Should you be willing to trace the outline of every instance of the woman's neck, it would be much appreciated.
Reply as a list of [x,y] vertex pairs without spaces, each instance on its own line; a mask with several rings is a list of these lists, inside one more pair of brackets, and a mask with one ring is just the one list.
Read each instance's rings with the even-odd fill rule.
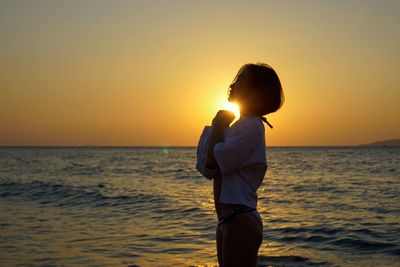
[[240,112],[240,116],[242,117],[249,116],[256,116],[257,118],[257,115],[245,112]]

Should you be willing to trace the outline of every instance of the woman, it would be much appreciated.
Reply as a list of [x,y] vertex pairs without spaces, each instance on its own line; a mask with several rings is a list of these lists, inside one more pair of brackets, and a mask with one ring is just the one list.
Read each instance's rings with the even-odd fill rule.
[[197,169],[205,176],[210,179],[214,179],[214,203],[219,222],[217,229],[217,251],[219,265],[225,267],[239,266],[244,267],[257,266],[257,254],[262,241],[263,226],[261,217],[257,210],[257,190],[262,183],[267,168],[265,138],[265,132],[262,120],[272,127],[263,116],[276,111],[280,108],[283,102],[283,93],[280,81],[275,71],[268,65],[261,63],[244,65],[239,71],[230,87],[228,100],[237,103],[240,107],[240,119],[231,126],[234,116],[232,112],[224,110],[218,111],[212,122],[212,127],[206,126],[199,141]]

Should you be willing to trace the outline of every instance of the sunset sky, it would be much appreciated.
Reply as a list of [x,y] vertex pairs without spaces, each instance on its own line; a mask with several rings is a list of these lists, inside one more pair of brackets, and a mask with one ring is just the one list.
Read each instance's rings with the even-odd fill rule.
[[281,79],[286,98],[285,104],[278,112],[267,117],[274,126],[273,130],[266,127],[267,145],[275,146],[336,145],[355,145],[385,139],[400,138],[400,1],[175,1],[170,0],[150,1],[11,1],[0,1],[0,145],[69,145],[164,146],[195,146],[204,125],[209,124],[217,110],[223,107],[229,85],[240,67],[246,63],[264,62],[274,67]]

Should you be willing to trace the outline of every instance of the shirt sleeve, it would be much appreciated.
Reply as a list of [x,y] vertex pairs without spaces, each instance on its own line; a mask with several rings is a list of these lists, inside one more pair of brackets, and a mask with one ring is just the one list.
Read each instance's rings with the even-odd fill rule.
[[207,168],[205,164],[206,156],[206,152],[207,144],[208,140],[211,135],[212,131],[212,126],[205,126],[199,140],[197,148],[197,159],[196,168],[202,175],[210,180],[214,178],[218,171],[218,168],[213,169]]
[[239,127],[234,129],[228,129],[230,130],[227,134],[224,142],[218,143],[214,146],[214,155],[217,163],[222,173],[232,172],[246,165],[250,158],[251,154],[252,146],[252,142],[251,131]]

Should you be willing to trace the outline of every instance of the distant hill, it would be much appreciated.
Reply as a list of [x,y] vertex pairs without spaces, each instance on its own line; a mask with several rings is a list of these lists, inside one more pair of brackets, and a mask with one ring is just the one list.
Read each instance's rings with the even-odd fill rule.
[[387,140],[374,142],[372,143],[359,145],[362,146],[372,146],[377,147],[375,146],[382,147],[400,147],[400,139],[394,139],[390,140]]

